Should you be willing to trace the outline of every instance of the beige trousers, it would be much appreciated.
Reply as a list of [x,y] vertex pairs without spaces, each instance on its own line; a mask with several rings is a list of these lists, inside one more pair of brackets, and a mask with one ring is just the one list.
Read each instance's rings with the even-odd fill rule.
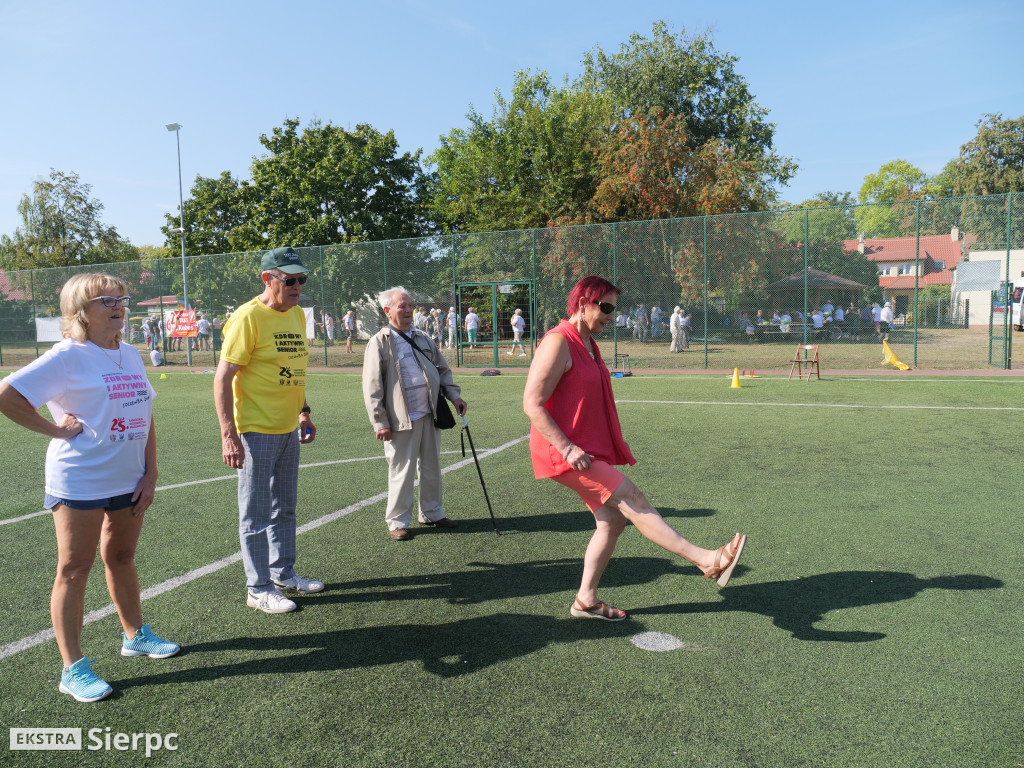
[[442,505],[442,486],[440,461],[441,431],[435,427],[431,415],[427,415],[413,422],[412,430],[392,431],[390,441],[385,442],[384,448],[389,467],[388,488],[388,501],[385,519],[390,530],[410,527],[414,497],[414,488],[417,471],[419,476],[419,522],[436,521],[445,517]]

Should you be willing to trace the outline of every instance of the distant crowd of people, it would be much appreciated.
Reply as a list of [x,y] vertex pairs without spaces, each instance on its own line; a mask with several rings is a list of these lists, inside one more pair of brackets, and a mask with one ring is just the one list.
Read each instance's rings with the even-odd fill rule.
[[799,309],[787,310],[775,310],[770,318],[766,318],[762,310],[757,310],[755,317],[750,318],[747,312],[740,312],[739,327],[753,341],[763,340],[765,333],[789,334],[795,327],[801,329],[807,325],[813,337],[820,338],[830,335],[834,338],[846,337],[858,342],[861,338],[862,328],[870,328],[876,337],[884,337],[891,331],[894,321],[892,302],[886,301],[881,307],[877,302],[858,308],[853,300],[847,308],[834,306],[830,301],[826,301],[805,316]]

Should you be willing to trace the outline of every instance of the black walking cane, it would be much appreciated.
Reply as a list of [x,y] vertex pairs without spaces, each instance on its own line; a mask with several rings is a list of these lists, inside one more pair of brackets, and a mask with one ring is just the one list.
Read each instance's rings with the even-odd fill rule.
[[484,481],[482,473],[466,418],[463,413],[462,418],[464,426],[460,434],[460,439],[463,458],[466,454],[465,449],[465,442],[463,438],[463,434],[468,437],[471,450],[481,484],[494,529],[495,535],[501,535],[497,528],[496,522]]

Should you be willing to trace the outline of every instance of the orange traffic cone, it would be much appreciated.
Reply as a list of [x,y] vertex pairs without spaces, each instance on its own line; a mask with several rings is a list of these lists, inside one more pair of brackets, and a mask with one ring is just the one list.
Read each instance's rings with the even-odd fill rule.
[[739,370],[738,368],[734,368],[734,373],[732,378],[732,382],[730,388],[741,388]]

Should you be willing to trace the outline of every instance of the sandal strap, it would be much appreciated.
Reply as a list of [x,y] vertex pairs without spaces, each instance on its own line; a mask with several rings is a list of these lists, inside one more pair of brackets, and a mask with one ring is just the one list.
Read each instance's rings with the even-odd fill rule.
[[[716,550],[713,564],[704,574],[706,578],[715,578],[726,568],[722,564],[722,559],[726,554],[726,550],[734,545],[736,540],[735,537],[732,541]],[[728,559],[729,563],[735,556],[735,548],[732,554]]]
[[603,616],[607,618],[611,618],[621,611],[610,606],[603,602],[599,602],[591,606],[585,607],[577,597],[573,604],[580,606],[576,609],[585,612],[590,613],[597,611]]

